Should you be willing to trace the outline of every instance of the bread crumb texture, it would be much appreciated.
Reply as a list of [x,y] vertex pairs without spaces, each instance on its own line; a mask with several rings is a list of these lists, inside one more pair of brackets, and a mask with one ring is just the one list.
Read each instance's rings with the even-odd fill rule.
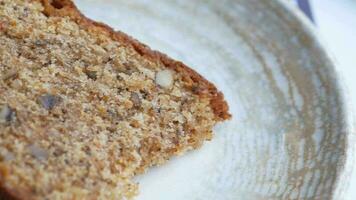
[[209,97],[195,94],[188,86],[182,74],[173,70],[168,70],[161,61],[155,61],[139,54],[134,48],[114,40],[107,35],[88,30],[82,27],[68,17],[49,17],[43,14],[44,8],[40,1],[20,0],[0,0],[0,183],[2,190],[18,199],[129,199],[138,194],[138,185],[131,179],[137,174],[143,173],[147,168],[164,163],[171,157],[200,146],[204,140],[211,139],[212,129],[217,120],[211,107]]

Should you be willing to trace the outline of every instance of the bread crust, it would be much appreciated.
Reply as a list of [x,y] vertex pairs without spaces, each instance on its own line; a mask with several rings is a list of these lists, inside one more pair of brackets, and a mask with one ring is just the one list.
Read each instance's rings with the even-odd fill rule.
[[[199,74],[198,73],[181,62],[175,60],[160,52],[152,50],[146,45],[122,32],[113,30],[112,28],[105,24],[91,20],[82,14],[71,0],[30,0],[40,2],[44,7],[43,13],[48,16],[69,17],[82,27],[88,30],[96,32],[99,34],[106,34],[115,41],[117,41],[125,45],[133,47],[139,54],[153,61],[158,61],[164,64],[168,68],[180,73],[182,73],[188,83],[190,82],[192,91],[198,95],[210,98],[210,105],[215,115],[217,121],[223,121],[232,117],[231,116],[228,111],[229,109],[223,95],[214,85]],[[12,200],[31,199],[23,192],[19,193],[14,189],[10,189],[3,185],[0,185],[0,200]],[[0,174],[2,170],[0,167]]]
[[223,95],[214,85],[199,74],[198,73],[181,62],[177,61],[158,51],[152,50],[146,45],[126,34],[120,31],[116,31],[112,28],[105,24],[91,20],[82,14],[71,0],[40,0],[45,9],[44,14],[48,16],[54,16],[63,17],[68,16],[78,24],[86,29],[110,36],[113,40],[132,47],[141,55],[153,61],[159,61],[165,65],[166,67],[183,74],[186,79],[193,83],[192,88],[196,93],[203,96],[207,95],[210,99],[210,103],[211,107],[214,112],[217,121],[223,121],[232,117],[231,116],[228,111],[229,109],[228,105],[224,99]]

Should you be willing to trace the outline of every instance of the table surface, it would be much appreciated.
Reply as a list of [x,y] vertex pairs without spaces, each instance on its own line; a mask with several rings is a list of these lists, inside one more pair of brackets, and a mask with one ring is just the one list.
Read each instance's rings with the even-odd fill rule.
[[[354,111],[355,111],[356,99],[356,49],[355,51],[356,43],[356,0],[339,0],[335,1],[327,0],[311,0],[311,5],[313,10],[317,28],[322,41],[323,41],[336,62],[336,68],[340,75],[342,83],[346,88],[347,96]],[[351,185],[350,185],[346,200],[356,200],[356,164],[351,176]],[[354,131],[353,134],[356,134]]]

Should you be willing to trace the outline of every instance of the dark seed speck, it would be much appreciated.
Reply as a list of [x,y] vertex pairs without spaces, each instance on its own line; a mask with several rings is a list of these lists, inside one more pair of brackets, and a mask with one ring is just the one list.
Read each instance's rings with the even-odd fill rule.
[[85,73],[88,77],[89,78],[93,80],[97,80],[97,72],[93,71],[85,71]]
[[61,97],[48,94],[47,94],[45,95],[44,95],[40,97],[39,96],[39,101],[42,106],[47,110],[51,110],[62,101]]
[[0,107],[0,123],[3,122],[3,123],[7,123],[12,122],[15,118],[15,114],[14,110],[7,105],[3,105],[5,106]]
[[134,107],[138,108],[139,106],[140,108],[142,101],[141,103],[141,99],[140,96],[136,93],[131,93],[131,97],[130,99],[133,103]]

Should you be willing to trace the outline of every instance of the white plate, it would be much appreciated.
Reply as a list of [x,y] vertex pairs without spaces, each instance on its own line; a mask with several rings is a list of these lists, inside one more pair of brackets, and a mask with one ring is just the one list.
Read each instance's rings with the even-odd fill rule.
[[286,4],[276,0],[263,1],[259,0],[197,0],[193,1],[185,0],[129,0],[77,0],[79,7],[87,16],[106,23],[133,36],[148,45],[184,62],[213,82],[222,90],[230,106],[233,119],[216,127],[216,137],[201,149],[172,160],[163,166],[152,169],[146,174],[137,178],[140,188],[139,200],[175,200],[190,199],[194,200],[281,199],[341,199],[348,178],[344,167],[351,164],[351,157],[346,163],[347,144],[347,138],[350,131],[348,114],[332,63],[316,38],[309,24]]

